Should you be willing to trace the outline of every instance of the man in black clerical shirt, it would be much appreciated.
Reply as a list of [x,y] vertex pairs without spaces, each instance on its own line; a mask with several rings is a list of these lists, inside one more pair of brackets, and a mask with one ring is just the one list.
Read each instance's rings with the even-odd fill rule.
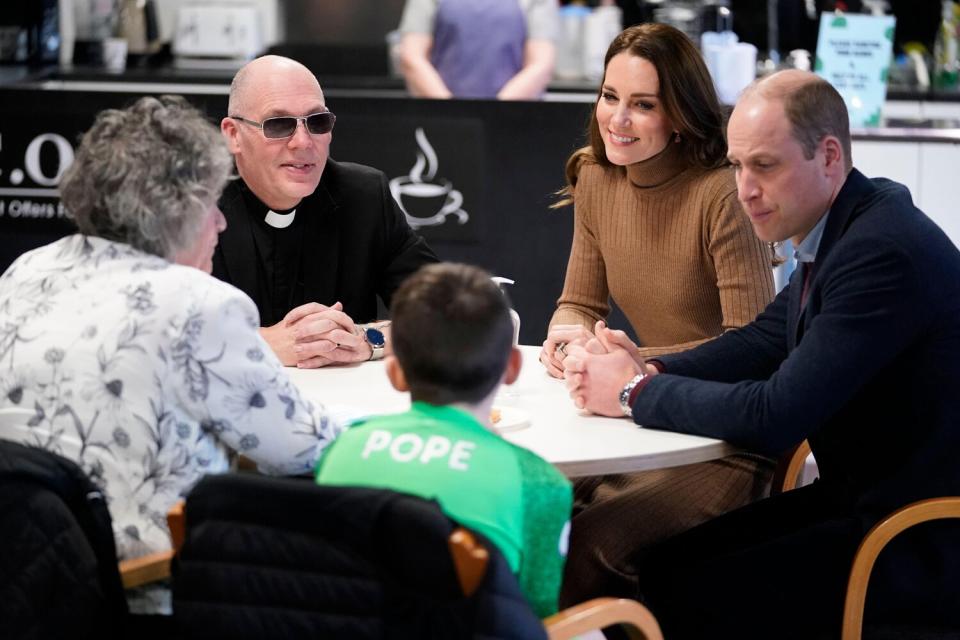
[[435,255],[411,228],[390,195],[385,174],[369,167],[329,159],[329,150],[335,118],[325,105],[324,95],[315,76],[302,64],[280,56],[264,56],[249,63],[236,74],[231,87],[228,112],[220,127],[234,156],[240,178],[227,187],[218,203],[228,222],[215,252],[213,275],[248,293],[259,308],[263,336],[286,366],[315,367],[360,361],[383,355],[383,344],[376,333],[366,332],[361,324],[376,320],[378,296],[387,306],[401,281],[424,264],[438,261]]

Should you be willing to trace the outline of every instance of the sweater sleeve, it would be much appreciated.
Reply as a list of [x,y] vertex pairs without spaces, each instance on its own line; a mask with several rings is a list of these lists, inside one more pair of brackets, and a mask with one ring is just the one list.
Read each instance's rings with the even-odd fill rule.
[[[550,327],[559,324],[579,324],[592,331],[597,320],[605,320],[610,311],[609,294],[604,258],[597,239],[592,217],[591,199],[582,196],[574,205],[575,218],[573,239],[562,293],[558,301],[558,306],[550,322]],[[582,193],[583,182],[586,178],[582,176],[580,185]]]
[[406,0],[398,29],[402,33],[416,33],[420,34],[433,35],[435,18],[437,5],[437,0]]
[[168,356],[173,392],[180,396],[179,404],[199,411],[197,418],[202,428],[230,448],[252,459],[262,471],[273,474],[298,474],[308,472],[313,466],[317,455],[342,429],[342,425],[334,421],[326,408],[301,396],[272,351],[256,330],[258,323],[256,309],[251,300],[239,291],[216,282],[216,286],[208,289],[200,307],[171,324],[172,347]]
[[[747,217],[736,198],[736,191],[729,191],[704,204],[709,211],[704,219],[704,232],[708,252],[712,260],[721,307],[723,332],[742,327],[752,322],[774,297],[774,286],[772,268],[772,249],[756,236]],[[642,357],[648,358],[688,350],[714,338],[710,337],[671,345],[639,348],[639,352]]]
[[708,248],[715,268],[722,312],[722,326],[724,331],[741,327],[753,321],[775,296],[772,266],[773,254],[771,248],[756,236],[748,219],[736,198],[736,193],[732,192],[723,197],[716,205],[708,221]]
[[526,6],[526,13],[528,40],[544,40],[557,42],[559,28],[559,16],[558,5],[555,0],[531,0]]

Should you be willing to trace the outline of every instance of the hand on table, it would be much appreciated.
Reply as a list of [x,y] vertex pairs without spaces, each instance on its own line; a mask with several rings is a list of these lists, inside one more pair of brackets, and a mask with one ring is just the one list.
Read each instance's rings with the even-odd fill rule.
[[273,326],[261,329],[261,334],[285,366],[296,366],[300,368],[316,368],[334,364],[342,364],[368,360],[372,352],[371,346],[358,331],[352,319],[342,311],[342,304],[338,302],[330,307],[317,303],[308,303],[291,310],[282,321]]
[[655,375],[656,369],[647,366],[639,355],[635,344],[621,331],[609,330],[602,321],[597,323],[594,337],[583,346],[575,345],[567,349],[568,356],[563,360],[564,379],[571,397],[578,408],[609,417],[624,417],[619,401],[619,393],[633,377],[642,372]]
[[545,341],[539,357],[540,361],[545,367],[549,375],[556,378],[563,378],[564,372],[563,361],[567,354],[567,349],[572,346],[585,346],[589,340],[594,339],[594,334],[581,325],[556,325],[551,328]]

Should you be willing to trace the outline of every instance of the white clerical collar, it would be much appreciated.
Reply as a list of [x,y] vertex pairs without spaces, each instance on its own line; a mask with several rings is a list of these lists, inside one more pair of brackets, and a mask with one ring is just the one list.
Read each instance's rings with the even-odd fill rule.
[[270,226],[279,229],[283,229],[288,227],[293,223],[296,212],[296,208],[283,215],[272,210],[268,210],[264,220]]

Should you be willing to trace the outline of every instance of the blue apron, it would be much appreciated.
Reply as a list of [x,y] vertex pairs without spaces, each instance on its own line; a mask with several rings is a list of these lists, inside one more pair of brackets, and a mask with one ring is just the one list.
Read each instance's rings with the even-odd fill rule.
[[494,98],[503,85],[522,68],[527,29],[526,18],[518,0],[439,0],[437,10],[430,58],[446,85],[456,97]]

